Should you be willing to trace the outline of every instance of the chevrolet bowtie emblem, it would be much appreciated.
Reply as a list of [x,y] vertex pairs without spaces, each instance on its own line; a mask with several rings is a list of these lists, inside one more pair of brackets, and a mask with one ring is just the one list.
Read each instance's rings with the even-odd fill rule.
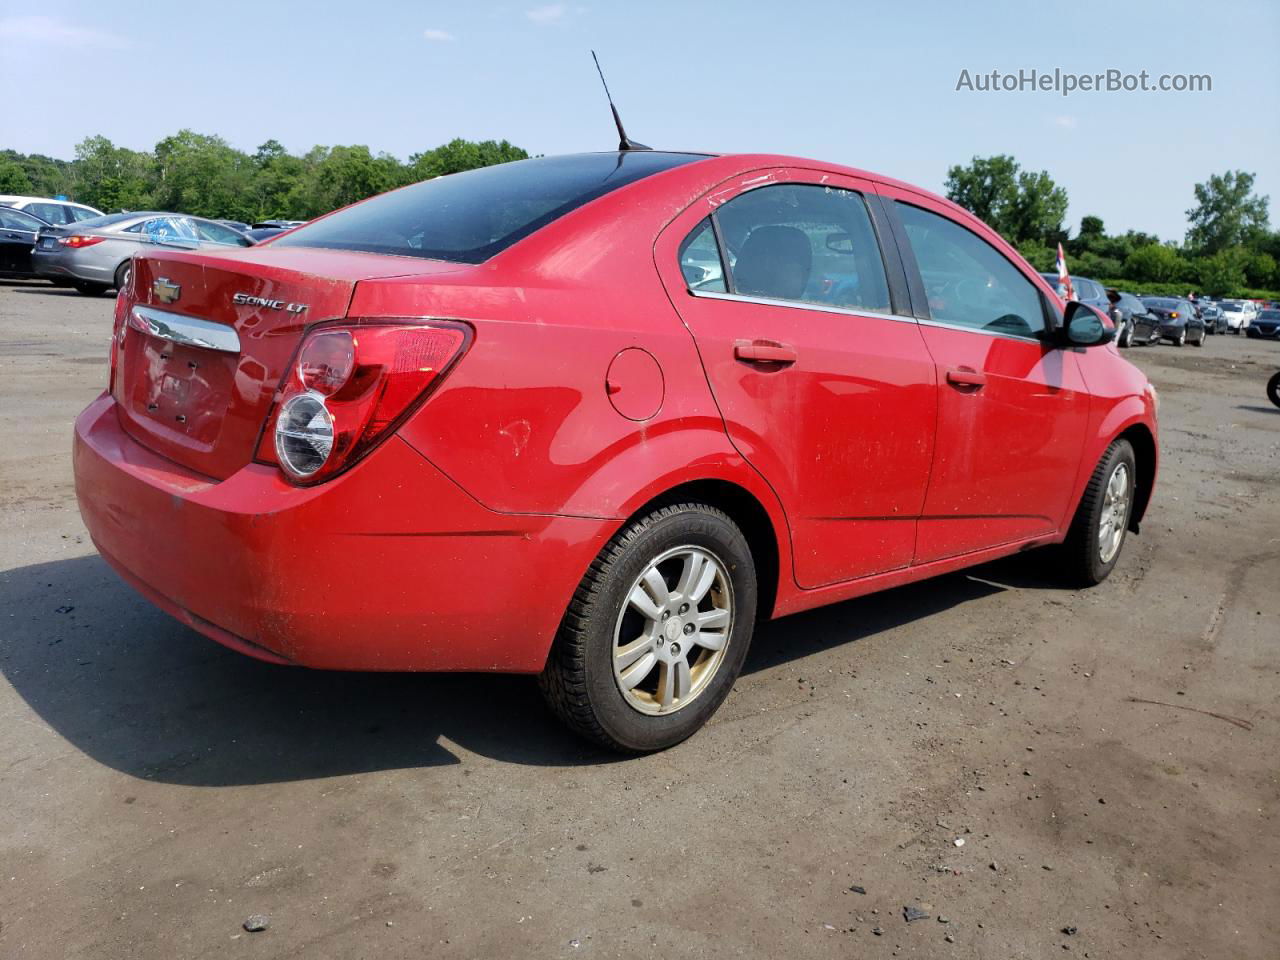
[[169,279],[161,277],[154,282],[152,287],[155,298],[159,302],[168,304],[176,301],[180,298],[181,286],[170,281]]

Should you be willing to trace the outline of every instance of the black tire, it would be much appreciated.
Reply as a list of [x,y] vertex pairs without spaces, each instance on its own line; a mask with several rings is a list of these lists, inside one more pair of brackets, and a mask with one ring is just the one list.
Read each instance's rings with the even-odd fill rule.
[[[1068,582],[1075,586],[1085,587],[1099,584],[1110,575],[1122,552],[1134,501],[1136,473],[1136,457],[1128,440],[1118,439],[1110,445],[1095,468],[1078,507],[1062,549],[1062,571]],[[1126,505],[1120,528],[1120,541],[1109,558],[1104,561],[1100,545],[1100,534],[1106,508],[1106,495],[1109,482],[1122,465],[1127,469]]]
[[87,296],[101,296],[107,292],[110,288],[108,285],[94,282],[84,281],[75,281],[73,285],[76,290],[80,293]]
[[1133,346],[1134,328],[1132,322],[1127,322],[1121,333],[1118,344],[1120,347],[1127,348]]
[[[666,506],[628,524],[611,539],[591,565],[572,598],[539,681],[545,699],[555,714],[580,736],[619,752],[640,753],[665,749],[686,739],[700,728],[724,701],[740,671],[754,631],[757,597],[755,565],[748,545],[737,525],[722,511],[696,502]],[[665,714],[646,714],[628,702],[615,678],[613,666],[615,634],[627,610],[628,594],[649,565],[668,551],[690,545],[718,558],[731,584],[732,617],[720,664],[687,704]]]
[[1198,347],[1203,347],[1205,344],[1207,334],[1203,330],[1200,336],[1195,342],[1194,340],[1194,345]]
[[1280,408],[1280,371],[1271,377],[1267,385],[1267,395],[1273,404]]
[[122,292],[127,286],[131,276],[131,260],[127,260],[120,264],[115,272],[114,283],[114,287],[118,294]]
[[1185,346],[1186,342],[1186,330],[1184,325],[1178,336],[1174,341],[1175,345],[1179,347]]

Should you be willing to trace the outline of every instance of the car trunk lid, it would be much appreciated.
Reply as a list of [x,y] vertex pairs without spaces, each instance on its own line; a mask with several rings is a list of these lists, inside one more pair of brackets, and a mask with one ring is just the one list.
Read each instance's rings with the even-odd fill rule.
[[122,297],[126,329],[117,352],[113,390],[124,429],[137,441],[167,458],[214,479],[224,479],[251,461],[275,391],[306,329],[319,322],[344,318],[359,280],[454,271],[458,266],[435,261],[407,262],[402,258],[267,246],[230,254],[167,251],[150,253],[135,260],[133,281]]

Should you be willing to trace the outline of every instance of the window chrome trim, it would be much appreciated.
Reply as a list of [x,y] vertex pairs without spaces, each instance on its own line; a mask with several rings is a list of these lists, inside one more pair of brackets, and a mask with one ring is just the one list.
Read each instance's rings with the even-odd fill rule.
[[955,330],[987,336],[998,337],[1031,343],[1043,344],[1047,341],[1040,337],[1015,334],[1002,331],[988,330],[955,323],[944,322],[931,319],[920,319],[916,322],[922,325]]
[[908,314],[899,314],[867,309],[852,309],[799,301],[758,297],[718,292],[688,290],[689,294],[695,297],[781,307],[850,316],[859,316],[891,320],[1014,340],[1039,344],[1046,343],[1041,337],[1021,335],[972,327],[966,325],[916,317]]
[[703,298],[764,305],[851,316],[861,316],[893,320],[901,322],[916,323],[918,319],[913,316],[869,309],[855,309],[801,301],[760,297],[729,293],[689,290],[690,295]]
[[231,353],[240,353],[241,346],[237,331],[231,326],[139,305],[131,309],[129,326],[152,336],[184,345]]

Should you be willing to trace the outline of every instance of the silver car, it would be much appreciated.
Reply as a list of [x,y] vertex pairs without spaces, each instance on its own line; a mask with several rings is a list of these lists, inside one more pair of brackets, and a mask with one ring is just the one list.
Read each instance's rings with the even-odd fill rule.
[[70,284],[85,295],[100,295],[113,288],[118,290],[128,284],[133,254],[154,245],[194,249],[221,249],[251,246],[254,241],[238,232],[213,220],[165,212],[133,212],[107,215],[68,226],[51,226],[41,231],[32,255],[32,265],[36,275],[62,285]]

